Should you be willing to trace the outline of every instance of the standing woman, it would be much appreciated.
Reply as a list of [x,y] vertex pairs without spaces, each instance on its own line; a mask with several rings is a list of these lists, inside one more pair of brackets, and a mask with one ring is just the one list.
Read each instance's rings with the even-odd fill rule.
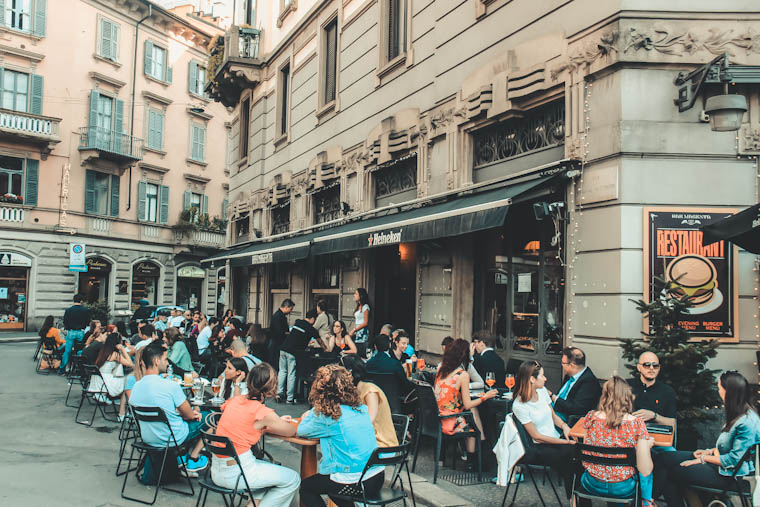
[[369,329],[370,309],[368,293],[365,288],[357,288],[354,294],[354,299],[356,303],[356,309],[354,314],[355,326],[350,335],[356,345],[359,356],[363,358],[366,357],[366,348],[369,335]]
[[[546,379],[542,365],[533,359],[522,363],[517,372],[515,394],[512,411],[514,415],[525,428],[529,436],[533,439],[535,452],[534,457],[536,464],[551,466],[563,479],[567,496],[569,499],[573,477],[573,463],[574,449],[571,444],[576,442],[569,439],[570,426],[557,416],[552,407],[551,399],[545,386]],[[557,428],[561,428],[564,438],[558,433]]]
[[347,333],[346,327],[344,322],[340,320],[336,320],[333,324],[331,333],[326,337],[327,343],[326,342],[325,352],[332,353],[338,357],[341,353],[346,354],[357,354],[357,348],[351,338]]
[[[746,378],[736,371],[726,371],[720,377],[718,383],[718,392],[724,403],[725,424],[718,437],[715,448],[693,451],[679,451],[659,453],[655,458],[655,492],[662,488],[668,507],[684,507],[685,490],[692,484],[715,489],[735,489],[731,475],[735,473],[737,477],[745,477],[754,473],[754,460],[749,460],[736,470],[739,461],[746,451],[760,440],[760,418],[757,413],[752,392]],[[702,503],[707,506],[708,501],[703,498]]]

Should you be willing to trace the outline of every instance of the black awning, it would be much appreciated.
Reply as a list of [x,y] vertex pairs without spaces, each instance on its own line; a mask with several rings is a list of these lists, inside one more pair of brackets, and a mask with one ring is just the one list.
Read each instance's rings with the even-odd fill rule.
[[760,254],[760,204],[756,204],[740,212],[713,223],[699,228],[703,233],[703,245],[706,246],[721,240],[726,240],[743,248],[751,253]]
[[261,242],[218,254],[203,261],[205,263],[230,260],[232,266],[240,266],[298,260],[309,256],[364,249],[407,242],[415,242],[462,235],[503,225],[510,205],[513,199],[556,181],[564,172],[534,179],[509,186],[505,186],[455,198],[439,203],[391,213],[348,223],[319,231],[268,242]]

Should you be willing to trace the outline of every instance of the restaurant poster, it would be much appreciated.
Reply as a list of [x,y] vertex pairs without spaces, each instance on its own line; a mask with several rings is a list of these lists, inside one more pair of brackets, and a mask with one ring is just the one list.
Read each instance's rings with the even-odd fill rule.
[[[738,291],[737,248],[730,243],[722,241],[706,246],[702,245],[703,234],[699,229],[703,226],[730,216],[739,210],[722,208],[668,207],[645,207],[644,213],[644,300],[648,303],[664,294],[661,286],[654,283],[656,277],[675,283],[676,294],[689,296],[695,305],[680,323],[694,338],[712,338],[724,341],[738,341]],[[644,331],[649,332],[649,321],[644,318]]]

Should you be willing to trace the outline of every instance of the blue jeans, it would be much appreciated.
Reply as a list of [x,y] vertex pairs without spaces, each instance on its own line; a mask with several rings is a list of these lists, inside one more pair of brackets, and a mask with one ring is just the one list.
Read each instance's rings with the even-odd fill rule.
[[75,341],[82,341],[84,338],[84,330],[68,330],[66,334],[65,341],[66,339],[65,347],[61,362],[60,371],[64,371],[69,359]]
[[284,351],[280,351],[279,360],[278,389],[278,396],[282,396],[285,391],[287,384],[287,401],[293,401],[294,399],[296,375],[296,359],[294,355]]
[[[588,472],[584,472],[581,478],[581,484],[589,493],[615,498],[623,498],[633,496],[636,486],[636,482],[633,477],[619,482],[607,482],[601,481],[592,476]],[[639,474],[639,478],[641,485],[641,491],[642,499],[652,499],[653,477],[651,473],[647,476]],[[624,504],[614,504],[618,506]]]

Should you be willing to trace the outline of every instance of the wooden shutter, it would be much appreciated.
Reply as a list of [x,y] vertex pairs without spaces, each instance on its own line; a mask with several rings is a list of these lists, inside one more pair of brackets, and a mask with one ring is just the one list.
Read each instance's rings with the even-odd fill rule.
[[[97,126],[97,108],[98,108],[100,93],[91,89],[90,96],[89,126],[91,129]],[[89,139],[89,145],[92,146],[94,145],[94,139]],[[93,132],[90,134],[94,136]]]
[[160,199],[159,223],[164,224],[168,224],[169,216],[169,187],[167,186],[161,185],[159,189]]
[[[33,0],[32,4],[34,9],[33,16],[33,33],[38,36],[44,37],[46,33],[46,0]],[[4,9],[3,14],[4,16]]]
[[198,63],[192,59],[189,63],[188,86],[189,91],[194,94],[199,94],[197,83],[198,79]]
[[85,213],[92,214],[96,214],[95,205],[95,182],[96,176],[95,171],[90,170],[86,170],[85,185]]
[[148,122],[148,147],[159,150],[163,149],[163,135],[164,113],[151,109],[149,109]]
[[115,97],[113,107],[113,130],[118,133],[123,133],[123,123],[124,101]]
[[221,217],[222,221],[227,219],[227,214],[228,206],[229,202],[227,198],[222,201],[221,213]]
[[0,0],[0,26],[5,26],[5,2],[11,0]]
[[336,76],[337,70],[336,66],[337,60],[337,19],[329,24],[325,29],[326,47],[325,65],[324,102],[326,104],[335,100],[336,92]]
[[208,198],[205,194],[201,194],[201,207],[200,214],[203,215],[208,215]]
[[33,114],[42,115],[43,107],[43,85],[44,81],[42,75],[30,74],[31,81],[30,106],[30,112]]
[[111,194],[110,211],[110,215],[115,217],[119,216],[119,203],[120,181],[120,177],[117,175],[111,175]]
[[112,30],[112,23],[104,18],[100,18],[99,54],[104,58],[109,59],[113,59],[112,48],[112,41],[113,37]]
[[147,183],[141,180],[138,184],[138,204],[137,209],[138,217],[138,221],[143,221],[145,217],[146,205]]
[[38,202],[38,177],[39,161],[34,159],[26,159],[26,172],[25,176],[26,182],[25,195],[24,197],[26,205],[32,206],[36,206]]
[[172,81],[173,69],[168,64],[168,52],[169,51],[165,52],[165,57],[166,63],[164,67],[165,69],[165,75],[164,80],[169,83],[173,82]]
[[150,40],[146,40],[145,43],[144,68],[144,74],[153,76],[153,44]]
[[190,209],[192,201],[192,192],[188,190],[186,190],[183,194],[183,210],[187,210]]
[[119,62],[120,48],[120,25],[115,23],[111,23],[112,36],[111,45],[111,58],[115,61]]
[[206,128],[203,126],[198,126],[199,147],[199,151],[200,157],[198,160],[205,161],[205,146]]

